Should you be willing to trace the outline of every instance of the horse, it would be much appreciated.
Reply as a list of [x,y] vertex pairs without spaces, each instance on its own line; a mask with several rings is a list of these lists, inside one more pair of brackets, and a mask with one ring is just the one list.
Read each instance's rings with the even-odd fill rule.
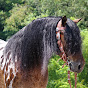
[[52,55],[59,55],[61,58],[62,54],[60,48],[57,43],[58,41],[56,37],[56,28],[58,23],[61,22],[60,25],[61,27],[65,27],[65,31],[62,33],[60,33],[60,39],[63,45],[63,49],[69,62],[68,65],[71,71],[79,73],[80,72],[83,70],[85,62],[82,54],[81,45],[82,41],[81,40],[80,31],[77,25],[77,23],[81,20],[77,19],[72,21],[71,19],[64,17],[68,20],[63,20],[65,19],[61,16],[57,17],[50,16],[52,17],[37,18],[39,19],[34,20],[26,26],[20,30],[15,34],[6,42],[2,40],[0,40],[0,88],[45,88],[47,87],[48,77],[48,68],[47,68],[49,60],[50,59]]

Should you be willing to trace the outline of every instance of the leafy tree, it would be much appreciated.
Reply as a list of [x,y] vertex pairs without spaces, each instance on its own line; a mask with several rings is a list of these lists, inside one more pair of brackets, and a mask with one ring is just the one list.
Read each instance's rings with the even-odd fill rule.
[[2,31],[4,31],[6,36],[8,36],[7,39],[9,38],[15,33],[21,29],[28,24],[33,20],[39,18],[49,16],[46,14],[41,13],[39,16],[36,16],[36,11],[35,13],[31,13],[30,9],[26,6],[23,6],[15,4],[13,9],[9,11],[9,12],[11,16],[10,17],[6,19],[5,24],[7,25],[4,26],[4,30]]
[[83,18],[81,19],[85,22],[80,22],[80,25],[79,25],[81,29],[88,27],[88,19],[87,21],[88,17],[88,14],[87,16],[88,12],[88,0],[69,0],[71,1],[67,0],[62,0],[64,1],[60,0],[43,0],[42,3],[42,8],[45,14],[47,11],[48,14],[52,16],[52,15],[57,16],[62,16],[66,15],[68,17]]
[[24,0],[0,0],[0,10],[6,11],[6,12],[12,9],[13,5],[13,4],[17,3],[18,4],[22,4],[26,1]]
[[1,11],[0,12],[0,31],[2,31],[4,27],[5,17],[5,12]]
[[[9,37],[8,38],[15,33],[25,26],[24,19],[26,15],[27,17],[27,7],[25,6],[20,6],[19,4],[19,6],[16,4],[13,9],[9,11],[11,15],[9,18],[7,18],[5,22],[6,24],[4,27],[4,32],[7,34],[5,35]],[[12,32],[12,33],[11,34],[11,32]],[[9,33],[10,33],[10,34],[9,35]]]

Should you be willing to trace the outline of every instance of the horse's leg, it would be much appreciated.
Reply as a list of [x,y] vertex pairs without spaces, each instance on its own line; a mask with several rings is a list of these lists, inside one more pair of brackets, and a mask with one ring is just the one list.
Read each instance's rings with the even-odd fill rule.
[[2,72],[1,67],[0,70],[0,88],[5,88],[4,77],[3,73]]
[[39,68],[35,68],[35,69],[27,72],[23,72],[23,71],[19,73],[18,72],[13,82],[13,88],[46,88],[48,80],[48,69],[44,75],[41,75],[41,70]]

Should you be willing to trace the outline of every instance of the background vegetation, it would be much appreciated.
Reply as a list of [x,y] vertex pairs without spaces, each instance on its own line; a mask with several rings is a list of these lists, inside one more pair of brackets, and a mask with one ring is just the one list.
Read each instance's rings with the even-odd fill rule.
[[[77,88],[88,88],[88,54],[88,0],[0,0],[0,39],[8,40],[12,35],[28,24],[33,20],[39,18],[49,16],[62,16],[66,15],[67,17],[73,19],[71,20],[78,18],[82,18],[82,21],[79,22],[78,25],[80,29],[83,42],[82,45],[82,49],[86,64],[85,63],[85,67],[82,73],[79,73],[78,76]],[[59,61],[57,64],[57,61],[59,57],[57,56],[53,56],[49,63],[48,67],[49,71],[49,79],[47,88],[69,88],[69,85],[67,81],[67,68],[69,68],[65,66],[62,70],[62,67],[63,61]],[[74,73],[71,72],[71,75],[72,87],[74,87]]]

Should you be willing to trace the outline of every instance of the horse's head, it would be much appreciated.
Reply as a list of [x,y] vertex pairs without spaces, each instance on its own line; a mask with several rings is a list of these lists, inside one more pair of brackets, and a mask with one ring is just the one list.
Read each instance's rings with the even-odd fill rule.
[[65,31],[61,33],[60,32],[61,39],[63,46],[63,48],[67,57],[68,57],[68,64],[70,68],[71,71],[79,73],[80,72],[83,70],[85,62],[82,54],[81,47],[81,41],[80,32],[78,26],[75,24],[77,23],[81,20],[79,19],[77,19],[73,21],[69,19],[68,19],[65,17],[63,17],[60,21],[59,25],[60,23],[61,25],[61,27],[65,27]]

